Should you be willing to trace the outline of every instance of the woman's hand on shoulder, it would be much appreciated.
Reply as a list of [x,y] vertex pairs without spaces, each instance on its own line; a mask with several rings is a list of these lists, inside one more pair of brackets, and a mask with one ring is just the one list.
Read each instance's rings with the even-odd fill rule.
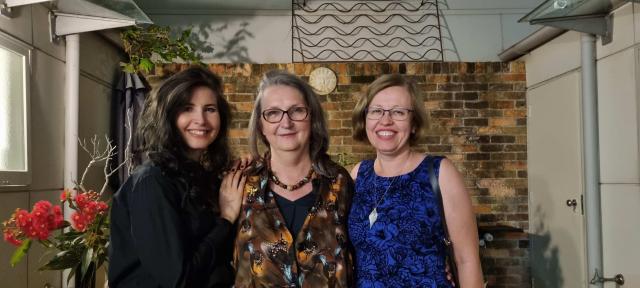
[[227,172],[228,172],[234,168],[237,168],[243,171],[245,171],[259,159],[255,159],[251,154],[242,154],[238,159],[234,161],[232,165]]
[[235,161],[231,168],[224,173],[223,179],[220,188],[219,197],[219,201],[221,216],[229,221],[229,222],[234,223],[238,217],[242,203],[244,187],[246,180],[246,176],[243,172],[249,165],[249,161],[246,159],[241,159],[236,161]]

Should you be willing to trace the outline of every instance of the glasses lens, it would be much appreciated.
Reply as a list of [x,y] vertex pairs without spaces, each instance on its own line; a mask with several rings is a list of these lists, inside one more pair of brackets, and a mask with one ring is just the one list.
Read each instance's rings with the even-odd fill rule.
[[269,110],[265,110],[263,113],[263,118],[267,121],[271,123],[275,123],[280,121],[282,118],[284,111],[277,109],[271,109]]
[[384,110],[380,108],[372,108],[367,110],[367,118],[371,119],[372,120],[376,120],[380,119],[383,115],[384,114]]
[[406,109],[391,109],[390,111],[391,117],[392,119],[397,120],[406,120],[409,113],[410,112]]
[[293,107],[289,109],[287,113],[289,115],[290,119],[296,121],[300,121],[306,119],[306,118],[308,114],[308,109],[305,107]]

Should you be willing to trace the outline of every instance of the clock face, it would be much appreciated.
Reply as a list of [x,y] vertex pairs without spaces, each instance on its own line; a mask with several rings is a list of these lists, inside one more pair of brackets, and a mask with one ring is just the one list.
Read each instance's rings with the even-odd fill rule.
[[331,69],[324,67],[320,67],[313,70],[310,74],[309,79],[309,83],[316,93],[320,95],[325,95],[331,93],[335,88],[337,84],[337,78],[335,73]]

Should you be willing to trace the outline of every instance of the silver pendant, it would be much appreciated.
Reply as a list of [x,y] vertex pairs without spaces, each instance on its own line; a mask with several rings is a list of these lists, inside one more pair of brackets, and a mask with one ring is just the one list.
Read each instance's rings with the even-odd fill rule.
[[372,210],[372,211],[368,216],[370,224],[370,230],[376,221],[378,216],[377,210],[377,207]]

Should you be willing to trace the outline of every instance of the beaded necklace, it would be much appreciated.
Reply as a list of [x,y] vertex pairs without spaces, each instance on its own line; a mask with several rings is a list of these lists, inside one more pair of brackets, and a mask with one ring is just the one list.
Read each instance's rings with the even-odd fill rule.
[[314,171],[313,167],[311,167],[308,173],[308,174],[295,184],[291,185],[289,185],[282,183],[279,179],[273,172],[270,167],[269,167],[268,171],[270,176],[271,181],[276,185],[284,189],[289,191],[293,191],[301,187],[306,184],[311,180],[314,173]]

